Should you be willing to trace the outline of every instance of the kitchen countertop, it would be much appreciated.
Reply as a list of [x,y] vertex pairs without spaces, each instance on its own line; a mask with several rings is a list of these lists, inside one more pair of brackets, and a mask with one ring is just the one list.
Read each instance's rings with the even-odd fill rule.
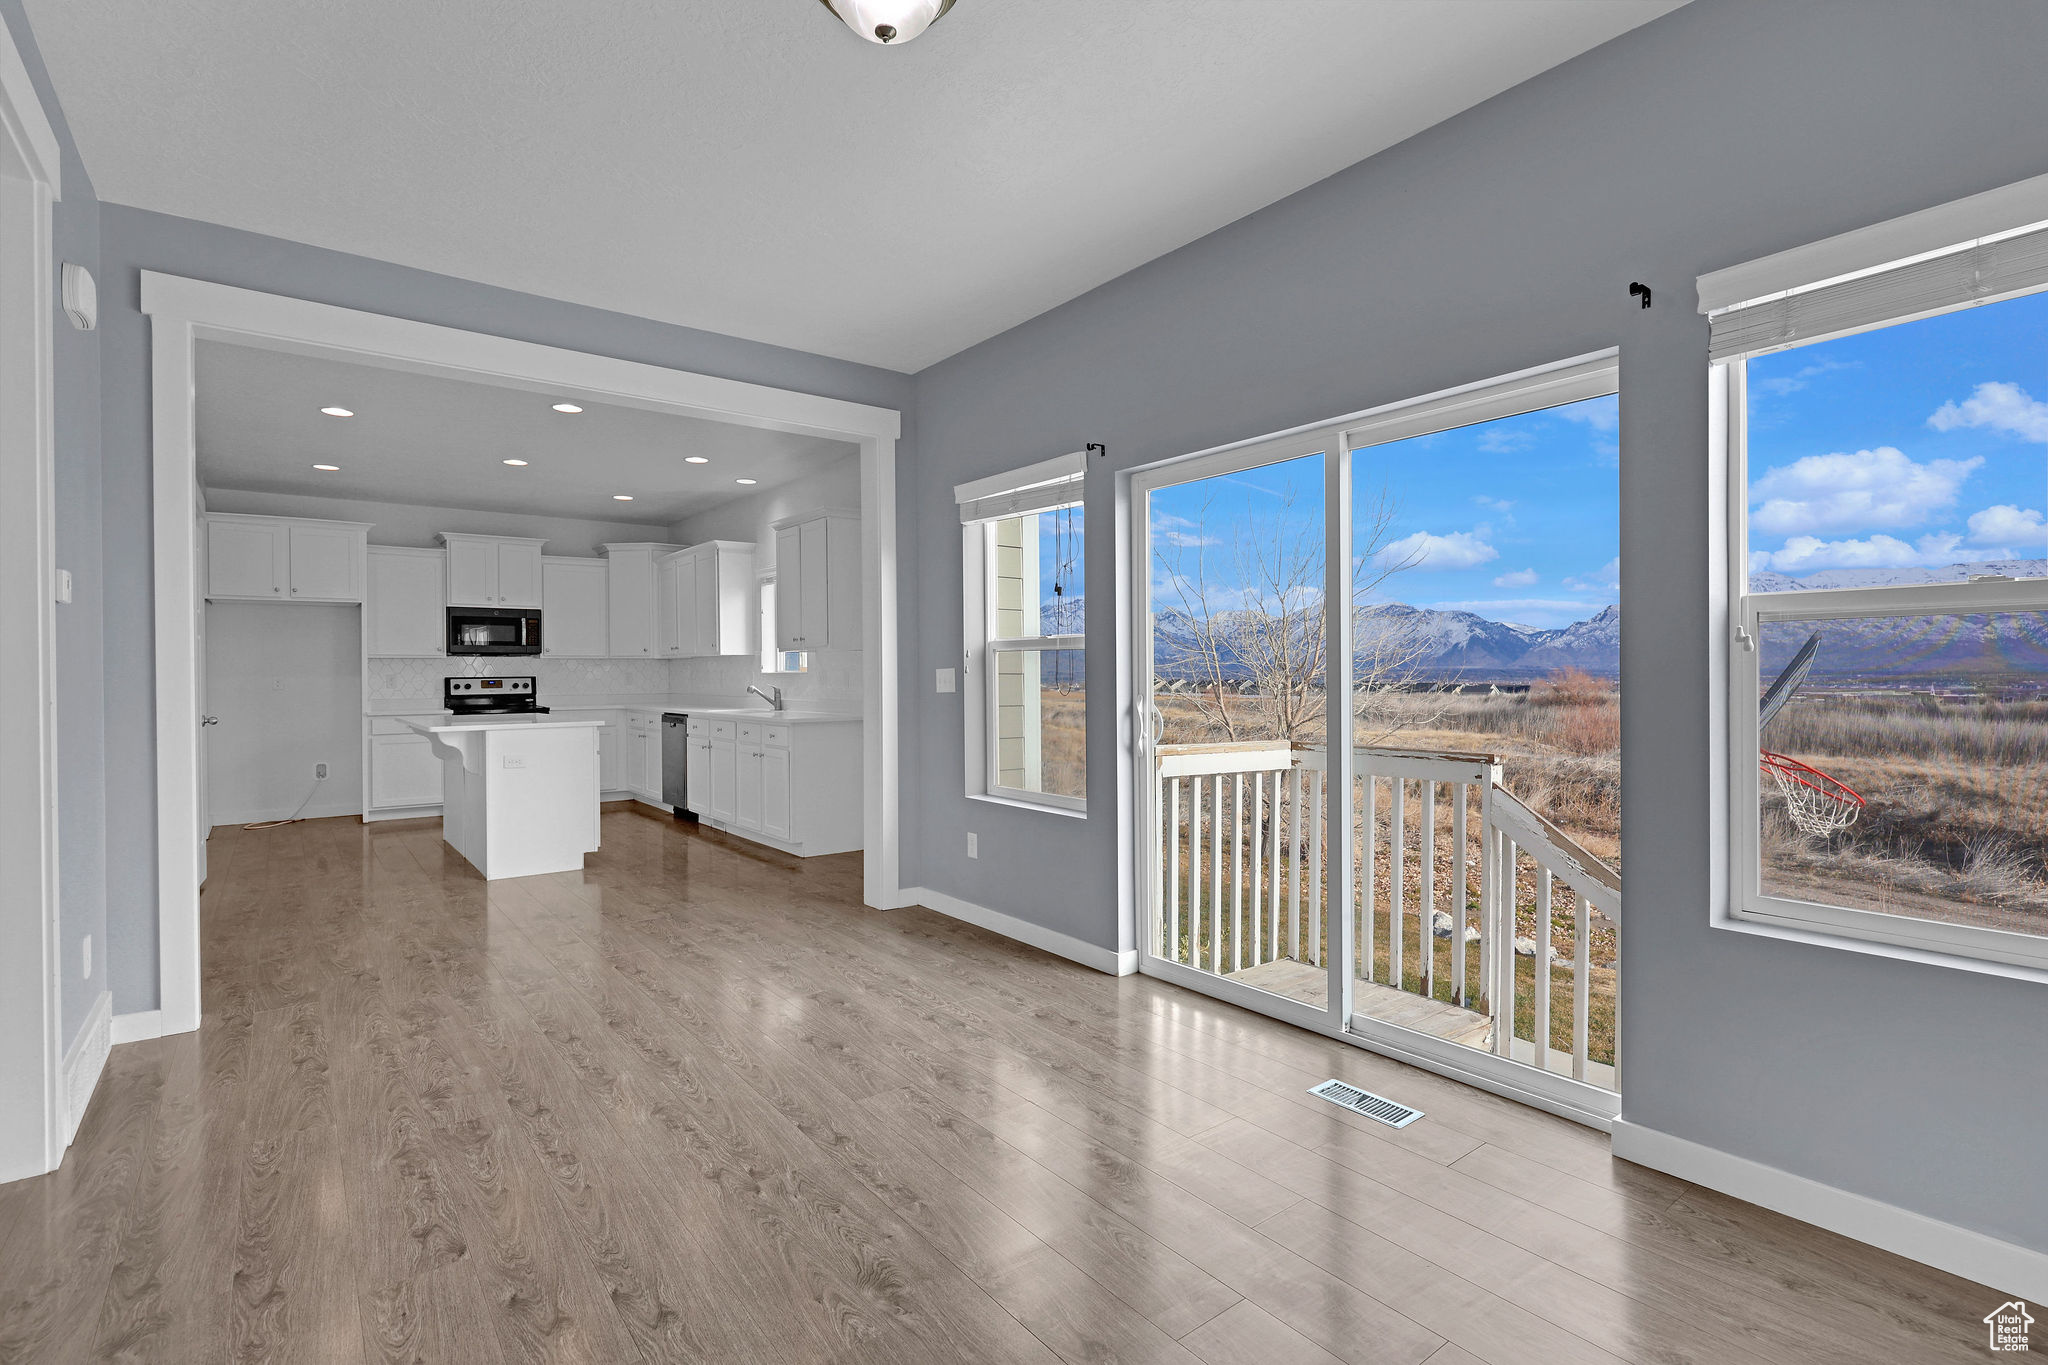
[[503,715],[460,719],[425,721],[407,720],[409,728],[426,735],[489,730],[516,727],[532,730],[579,728],[595,728],[601,726],[602,722],[593,720],[554,720],[550,716],[530,715]]
[[778,724],[862,724],[862,717],[858,715],[810,711],[774,711],[763,708],[703,708],[669,707],[663,711],[687,715],[693,718],[755,720]]

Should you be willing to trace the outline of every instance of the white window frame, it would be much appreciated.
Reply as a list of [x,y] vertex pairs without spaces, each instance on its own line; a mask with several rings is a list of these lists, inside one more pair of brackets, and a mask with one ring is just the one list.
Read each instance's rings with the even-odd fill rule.
[[[1767,895],[1762,890],[1759,812],[1764,789],[1756,756],[1761,742],[1756,701],[1762,687],[1761,630],[1766,622],[2048,610],[2048,578],[1751,593],[1748,580],[1747,358],[1791,347],[1774,345],[1710,364],[1710,457],[1725,469],[1726,483],[1718,519],[1724,523],[1723,626],[1711,652],[1725,659],[1726,691],[1717,707],[1726,739],[1727,896],[1714,921],[1721,926],[2004,975],[2048,980],[2048,936],[1948,923]],[[1923,259],[1963,243],[2006,235],[2048,219],[2048,176],[1700,278],[1701,310],[1715,313]],[[1804,346],[2044,291],[2046,284],[1976,297],[1937,309],[1918,308],[1835,332],[1800,337],[1791,345]]]
[[[774,593],[779,592],[777,570],[769,569],[757,574],[756,610],[760,625],[760,647],[758,663],[762,674],[769,677],[800,676],[808,673],[808,654],[804,651],[783,651],[776,649]],[[792,668],[781,667],[782,661],[793,655],[801,661],[800,667]]]
[[995,618],[993,574],[995,528],[1007,515],[1020,515],[1085,505],[1082,490],[1086,452],[1078,452],[955,487],[963,519],[963,646],[961,676],[965,722],[966,792],[968,798],[1086,818],[1087,799],[999,784],[997,661],[999,654],[1062,650],[1085,651],[1084,635],[990,636],[990,624]]

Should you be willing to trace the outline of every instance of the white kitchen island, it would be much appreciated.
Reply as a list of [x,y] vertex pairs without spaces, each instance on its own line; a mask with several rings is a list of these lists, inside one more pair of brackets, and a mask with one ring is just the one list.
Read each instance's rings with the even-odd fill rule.
[[433,751],[443,762],[443,838],[488,880],[582,869],[584,856],[600,847],[598,721],[508,717],[407,721],[408,726],[431,741]]

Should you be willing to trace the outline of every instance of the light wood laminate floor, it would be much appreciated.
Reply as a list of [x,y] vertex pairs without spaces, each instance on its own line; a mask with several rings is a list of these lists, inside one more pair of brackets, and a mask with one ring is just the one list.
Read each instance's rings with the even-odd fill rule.
[[[1621,1162],[1598,1134],[1153,980],[1105,977],[921,909],[877,914],[860,906],[857,857],[800,861],[621,808],[585,872],[486,884],[439,840],[438,822],[320,821],[214,837],[204,911],[205,1022],[199,1033],[118,1047],[61,1170],[0,1188],[0,1359],[214,1361],[1198,1362],[1690,1362],[1975,1361],[1993,1292]],[[1333,1074],[1421,1106],[1428,1117],[1396,1132],[1302,1093]]]

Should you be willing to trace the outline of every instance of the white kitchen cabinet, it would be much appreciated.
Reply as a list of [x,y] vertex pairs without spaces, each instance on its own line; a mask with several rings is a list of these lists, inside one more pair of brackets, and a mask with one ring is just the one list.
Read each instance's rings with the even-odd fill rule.
[[401,547],[373,546],[367,549],[367,587],[364,618],[365,650],[370,657],[437,657],[445,654],[445,579],[447,555],[444,551]]
[[366,547],[365,528],[308,522],[292,522],[288,526],[289,597],[303,601],[360,602],[364,599]]
[[545,540],[438,532],[448,551],[446,606],[543,607],[542,550]]
[[643,791],[644,799],[654,804],[662,804],[663,773],[661,747],[661,726],[658,718],[639,736],[643,754],[642,766],[646,776]]
[[661,558],[657,605],[662,653],[677,657],[748,655],[754,651],[753,607],[755,545],[740,542],[712,541]]
[[207,513],[207,598],[214,600],[291,600],[311,602],[360,602],[364,600],[367,524],[225,513]]
[[542,561],[543,654],[558,657],[608,657],[608,568],[603,560],[545,557]]
[[790,778],[792,767],[790,751],[786,748],[765,745],[759,754],[760,780],[760,831],[770,838],[786,842],[791,841],[792,813]]
[[621,790],[620,777],[620,745],[621,725],[615,720],[608,720],[598,732],[599,748],[599,785],[601,793]]
[[712,825],[804,857],[851,851],[862,848],[861,723],[856,718],[789,721],[696,715],[689,720],[690,808]]
[[861,616],[860,521],[858,512],[827,509],[775,522],[777,651],[855,650],[861,648]]
[[651,543],[619,543],[600,546],[608,562],[607,597],[608,653],[613,657],[652,657],[661,652],[657,624],[657,559],[684,547],[669,544]]
[[[443,802],[443,771],[441,761],[433,754],[430,740],[408,728],[406,717],[376,717],[369,720],[366,750],[367,774],[365,819],[376,819],[394,811],[413,811],[423,807],[437,807]],[[431,723],[445,719],[445,714],[410,718]]]

